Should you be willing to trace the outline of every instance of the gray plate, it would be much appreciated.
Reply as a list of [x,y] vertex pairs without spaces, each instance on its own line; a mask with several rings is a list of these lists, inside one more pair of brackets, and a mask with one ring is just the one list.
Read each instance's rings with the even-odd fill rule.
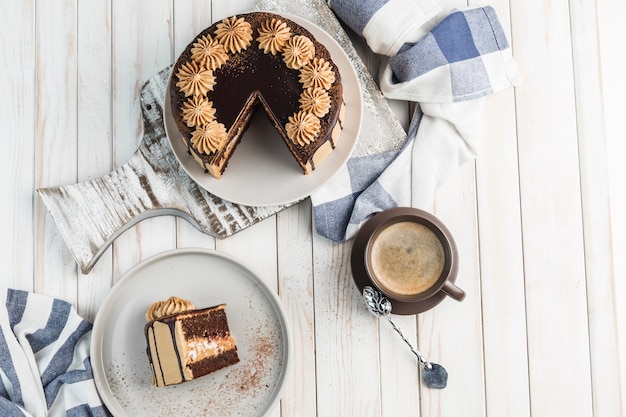
[[[104,301],[95,320],[91,344],[91,357],[96,385],[105,404],[116,417],[145,415],[154,416],[264,416],[278,403],[290,364],[291,346],[290,333],[282,305],[274,291],[266,286],[256,273],[232,257],[212,250],[200,249],[178,249],[160,254],[146,260],[131,269],[113,288]],[[146,354],[146,342],[144,334],[145,319],[144,314],[150,304],[174,295],[188,299],[200,308],[226,303],[226,309],[229,325],[237,343],[240,362],[236,364],[195,380],[178,385],[158,388],[152,385],[150,367]]]

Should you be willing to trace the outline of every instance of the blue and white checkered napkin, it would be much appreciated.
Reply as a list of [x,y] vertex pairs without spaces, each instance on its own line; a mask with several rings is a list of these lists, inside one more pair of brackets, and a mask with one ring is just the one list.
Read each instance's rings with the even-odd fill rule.
[[102,403],[95,387],[89,356],[90,342],[92,325],[80,317],[70,303],[41,295],[13,289],[1,289],[0,294],[0,395],[0,416],[5,417],[41,416],[96,417],[111,416]]
[[378,82],[386,98],[412,101],[418,103],[409,128],[407,142],[399,152],[352,158],[330,182],[311,196],[316,230],[320,234],[335,241],[344,241],[354,236],[362,224],[379,211],[396,206],[410,206],[429,210],[437,188],[463,163],[476,157],[481,139],[482,110],[485,96],[518,85],[519,78],[507,39],[492,7],[475,7],[443,14],[437,2],[432,0],[332,0],[328,3],[338,17],[358,34],[364,37],[372,51],[387,56]]

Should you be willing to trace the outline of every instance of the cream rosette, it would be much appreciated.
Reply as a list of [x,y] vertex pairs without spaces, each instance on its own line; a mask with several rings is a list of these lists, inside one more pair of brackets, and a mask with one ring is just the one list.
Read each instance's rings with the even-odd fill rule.
[[179,80],[175,85],[187,96],[197,96],[204,95],[213,88],[216,83],[215,78],[211,70],[208,69],[194,61],[190,61],[181,66],[176,75]]
[[204,96],[193,96],[183,104],[182,111],[182,117],[188,127],[195,127],[204,125],[215,119],[215,109],[210,101]]
[[313,142],[319,133],[321,126],[319,118],[312,114],[305,111],[299,111],[299,112],[288,118],[288,122],[285,127],[289,138],[296,144],[303,147],[312,142]]
[[203,126],[195,128],[197,129],[192,133],[191,140],[193,145],[200,153],[209,154],[217,151],[222,148],[227,138],[227,132],[225,126],[222,124],[214,120]]
[[286,65],[292,69],[300,69],[312,60],[315,55],[315,47],[312,41],[305,36],[297,35],[292,37],[291,37],[285,46],[283,52],[283,58]]
[[218,24],[215,32],[215,36],[218,41],[223,44],[227,52],[237,53],[246,48],[251,44],[252,38],[252,29],[250,24],[243,18],[238,18],[236,15],[231,18],[225,18]]
[[203,36],[194,43],[191,49],[191,56],[194,61],[204,64],[211,71],[215,70],[222,66],[229,58],[225,48],[217,39],[214,39],[208,35],[207,36]]
[[284,48],[291,37],[291,30],[284,21],[273,18],[262,23],[260,28],[258,30],[259,36],[256,38],[259,43],[259,48],[263,50],[265,54],[270,53],[276,55],[283,52]]
[[149,306],[149,307],[145,313],[145,317],[148,322],[176,314],[195,309],[195,305],[191,302],[185,299],[173,296],[165,300],[156,302]]

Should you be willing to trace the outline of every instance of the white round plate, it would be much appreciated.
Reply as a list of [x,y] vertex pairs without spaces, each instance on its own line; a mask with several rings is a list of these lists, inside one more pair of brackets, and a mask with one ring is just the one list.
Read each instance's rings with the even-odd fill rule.
[[[276,294],[249,268],[230,256],[208,249],[178,249],[157,255],[133,267],[110,291],[97,314],[92,332],[91,357],[96,387],[107,408],[117,417],[153,416],[220,416],[265,416],[279,400],[290,362],[290,333],[282,306]],[[151,382],[152,375],[147,355],[144,331],[146,309],[154,302],[174,295],[191,300],[199,309],[225,303],[229,326],[237,344],[240,362],[194,380],[173,386],[155,387]]]
[[[348,159],[357,141],[362,119],[362,98],[357,75],[348,57],[342,48],[327,32],[310,22],[299,17],[286,14],[283,15],[309,30],[329,51],[341,74],[346,111],[341,137],[334,151],[310,174],[304,175],[278,133],[269,121],[263,111],[258,111],[230,160],[222,177],[218,180],[209,174],[189,155],[172,115],[170,105],[169,94],[165,94],[164,117],[165,129],[171,146],[177,159],[192,179],[207,191],[230,202],[251,206],[271,206],[291,203],[304,199],[332,178]],[[275,140],[254,140],[257,136]]]

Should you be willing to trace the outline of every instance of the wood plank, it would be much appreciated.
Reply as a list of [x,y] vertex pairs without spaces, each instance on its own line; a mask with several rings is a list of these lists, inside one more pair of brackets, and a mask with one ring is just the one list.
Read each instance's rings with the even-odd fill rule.
[[476,162],[478,219],[479,231],[481,299],[484,346],[486,401],[487,415],[505,415],[526,416],[530,415],[526,334],[524,275],[522,245],[516,131],[515,120],[514,93],[511,91],[487,98],[485,105],[485,141]]
[[277,289],[277,272],[276,257],[277,251],[275,239],[276,231],[276,223],[274,218],[270,218],[256,224],[255,226],[241,231],[234,235],[216,242],[216,249],[229,254],[248,264],[253,269],[258,272],[263,280],[270,288]]
[[[45,16],[44,20],[37,17],[35,30],[36,44],[36,92],[37,104],[35,116],[35,129],[36,145],[34,150],[35,162],[35,187],[40,187],[74,183],[77,178],[77,66],[76,0],[57,0],[46,2],[37,2],[35,13],[38,17]],[[40,199],[35,199],[34,242],[35,258],[35,291],[66,300],[77,305],[77,267],[54,223]]]
[[366,308],[352,280],[349,262],[350,243],[335,243],[316,234],[313,238],[315,312],[315,330],[317,381],[317,402],[318,416],[376,416],[381,414],[380,372],[382,372],[377,341],[378,333],[378,321]]
[[[604,128],[604,136],[606,143],[606,168],[608,175],[610,238],[610,267],[612,288],[610,297],[614,300],[617,338],[614,342],[618,353],[617,362],[609,364],[617,370],[619,377],[616,388],[619,395],[617,403],[612,402],[613,407],[604,414],[600,414],[600,404],[594,404],[599,415],[626,415],[626,281],[622,278],[626,276],[626,227],[626,196],[624,192],[626,188],[626,165],[622,159],[625,151],[624,136],[623,98],[626,93],[626,80],[623,74],[623,64],[626,60],[626,50],[620,47],[621,40],[626,38],[626,28],[624,24],[626,17],[626,4],[622,2],[615,2],[608,0],[596,0],[599,60],[598,66],[602,79],[601,91]],[[594,379],[594,391],[597,384],[604,384],[603,380]],[[604,389],[609,390],[613,388],[607,385]]]
[[458,416],[462,415],[481,416],[485,415],[485,396],[482,336],[481,295],[475,174],[474,162],[469,162],[463,166],[437,191],[433,213],[442,220],[450,230],[456,241],[459,254],[459,271],[456,283],[467,293],[466,297],[461,303],[451,299],[446,299],[433,309],[418,316],[418,336],[423,353],[432,360],[445,366],[449,373],[448,387],[444,390],[422,390],[422,415]]
[[[77,146],[78,170],[77,181],[81,182],[97,178],[108,173],[112,170],[113,147],[111,103],[111,81],[112,77],[111,56],[111,7],[110,0],[82,0],[77,11],[77,71],[78,83]],[[89,274],[85,276],[79,273],[78,280],[78,313],[88,320],[93,321],[100,305],[108,293],[112,282],[112,251],[110,247],[101,257]]]
[[292,365],[281,404],[281,411],[283,416],[315,417],[317,415],[316,390],[315,314],[311,215],[311,204],[306,201],[279,213],[276,217],[278,269],[278,291],[290,321],[294,349]]
[[[381,416],[419,416],[421,412],[420,405],[421,391],[429,389],[421,383],[421,371],[416,357],[387,320],[380,319],[379,324],[380,373],[381,405]],[[391,314],[391,318],[415,348],[421,353],[425,355],[424,348],[417,338],[417,316],[413,315],[400,316]]]
[[[518,161],[515,110],[515,93],[512,89],[486,98],[483,123],[484,137],[476,162],[476,168],[480,275],[485,374],[486,414],[496,416],[530,416],[528,375],[523,257],[522,248]],[[497,1],[492,3],[510,43],[515,40],[511,38],[509,1]]]
[[[539,415],[561,415],[584,416],[592,415],[592,407],[586,289],[579,175],[575,101],[568,2],[556,0],[548,1],[533,0],[511,4],[512,16],[513,42],[524,82],[516,91],[522,223],[528,338],[529,370],[531,413]],[[528,30],[528,23],[533,21],[532,30]]]
[[595,2],[574,2],[570,6],[573,31],[572,36],[579,144],[581,171],[581,185],[585,246],[585,266],[587,278],[591,364],[591,381],[603,381],[592,388],[594,415],[622,415],[621,396],[623,392],[620,377],[620,350],[616,299],[613,293],[618,277],[612,273],[613,258],[619,255],[611,250],[611,219],[609,185],[610,178],[607,161],[607,141],[604,123],[601,70],[597,15]]
[[5,202],[0,220],[0,263],[6,268],[0,279],[0,285],[26,290],[32,290],[34,286],[34,254],[32,250],[34,244],[33,211],[34,166],[35,132],[34,128],[35,112],[35,40],[34,36],[35,14],[34,1],[24,1],[0,0],[0,9],[4,11],[0,16],[0,26],[4,29],[0,38],[0,67],[5,75],[5,97],[0,102],[0,124],[3,128],[3,135],[7,155],[6,162],[0,165],[0,176],[2,183],[0,190],[0,199]]
[[[143,123],[140,106],[140,95],[143,84],[152,76],[172,63],[173,51],[172,28],[172,10],[170,1],[159,1],[142,0],[130,2],[112,2],[112,14],[114,23],[113,46],[113,82],[112,89],[113,111],[113,134],[116,141],[113,156],[113,165],[117,167],[126,162],[135,151],[143,136]],[[176,219],[170,216],[146,219],[123,233],[113,244],[114,260],[114,280],[140,261],[165,250],[176,248]]]

